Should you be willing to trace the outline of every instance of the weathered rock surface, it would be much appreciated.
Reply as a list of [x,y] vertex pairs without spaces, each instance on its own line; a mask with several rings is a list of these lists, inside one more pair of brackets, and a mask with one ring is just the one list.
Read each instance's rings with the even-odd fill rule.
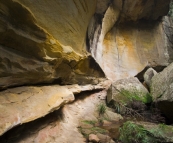
[[[8,0],[0,2],[0,51],[0,89],[10,86],[26,85],[30,84],[47,83],[55,82],[59,84],[75,84],[93,83],[97,82],[97,77],[104,77],[104,74],[92,57],[88,57],[86,51],[86,43],[85,41],[88,24],[92,15],[94,14],[96,6],[96,1],[90,0],[83,1],[79,0],[59,1],[49,1],[49,2],[38,0],[40,1],[16,0]],[[68,9],[68,12],[63,10]]]
[[[172,22],[168,17],[160,18],[168,13],[168,7],[170,0],[94,0],[51,0],[47,1],[39,0],[0,0],[0,90],[15,86],[51,83],[62,84],[66,84],[69,86],[50,86],[36,87],[30,86],[11,89],[0,92],[0,135],[7,131],[15,126],[25,123],[25,125],[11,131],[13,135],[8,136],[9,132],[2,137],[0,142],[23,143],[33,142],[40,143],[48,142],[69,143],[77,142],[84,143],[85,140],[77,128],[81,120],[93,120],[98,118],[98,114],[95,109],[97,104],[106,99],[106,91],[100,92],[93,94],[84,91],[100,90],[109,86],[110,82],[105,82],[101,83],[106,76],[113,81],[136,75],[147,66],[166,66],[173,61],[173,31]],[[132,90],[134,96],[130,96],[130,100],[136,98],[146,103],[151,102],[148,98],[148,91],[134,78],[119,81],[110,88],[111,95],[109,93],[108,102],[115,99],[120,95],[118,91],[123,90]],[[62,107],[59,111],[51,112],[58,109],[66,103],[74,100],[74,94],[77,94],[77,101]],[[108,113],[112,120],[116,118],[113,114]],[[119,99],[124,100],[121,95]],[[140,93],[135,91],[140,89]]]
[[47,86],[43,87],[21,87],[7,90],[0,93],[0,122],[0,135],[17,125],[32,121],[38,118],[42,117],[51,112],[58,109],[66,103],[70,102],[74,100],[74,96],[72,92],[69,91],[66,87],[56,86]]
[[153,68],[149,68],[144,74],[144,80],[147,85],[150,86],[152,77],[156,75],[157,73]]
[[77,85],[65,86],[58,86],[58,85],[34,87],[32,86],[21,87],[10,89],[0,92],[0,135],[14,127],[20,124],[27,123],[42,117],[58,109],[65,104],[74,100],[74,94],[86,91],[98,90],[106,88],[109,84],[109,81],[104,81],[98,85],[91,85],[81,86]]
[[[49,2],[38,0],[39,1],[29,0],[8,0],[0,2],[0,51],[0,89],[5,88],[10,86],[14,86],[43,83],[50,83],[55,82],[59,84],[85,84],[98,82],[98,77],[104,77],[104,74],[92,57],[88,56],[87,49],[88,49],[104,71],[109,79],[115,80],[129,76],[133,76],[140,71],[147,65],[153,66],[160,65],[167,65],[173,60],[171,55],[173,54],[171,37],[171,26],[172,22],[167,18],[161,23],[160,21],[153,22],[143,21],[138,21],[141,19],[154,20],[167,13],[170,0],[162,1],[164,0],[154,1],[148,0],[144,2],[135,0],[134,1],[124,0],[115,1],[106,0],[102,1],[90,0],[49,1]],[[125,22],[130,20],[139,22],[137,23],[130,22],[119,25],[119,22]]]
[[129,78],[127,78],[119,80],[113,83],[109,90],[107,97],[107,103],[113,104],[111,103],[114,102],[119,102],[125,105],[127,105],[134,100],[141,101],[144,103],[150,103],[151,101],[151,96],[150,98],[149,93],[145,87],[141,84],[137,78],[131,77]]
[[[64,106],[59,110],[53,113],[52,113],[45,117],[32,122],[28,123],[24,126],[20,126],[15,128],[15,129],[10,131],[6,134],[0,138],[0,142],[19,143],[35,142],[36,143],[56,142],[61,143],[85,143],[85,140],[82,135],[79,131],[77,127],[80,125],[81,121],[88,120],[97,120],[98,117],[97,106],[106,96],[107,92],[105,91],[100,91],[102,92],[92,93],[81,93],[76,97],[76,101],[70,104],[67,104]],[[98,97],[102,97],[101,99]]]
[[[173,61],[172,57],[173,53],[172,46],[172,33],[171,35],[172,27],[172,21],[167,17],[165,17],[161,20],[155,20],[159,17],[164,15],[168,12],[168,8],[169,0],[165,1],[162,0],[158,1],[154,4],[154,0],[150,1],[148,0],[144,2],[135,0],[135,1],[126,0],[124,1],[119,0],[112,3],[107,10],[103,18],[101,25],[95,24],[89,26],[92,27],[96,26],[94,35],[90,29],[89,32],[90,46],[91,46],[90,50],[93,56],[99,64],[109,79],[114,80],[122,79],[126,77],[134,76],[141,71],[147,66],[153,67],[158,66],[166,66]],[[94,37],[90,36],[92,33]],[[156,21],[149,21],[154,20]]]

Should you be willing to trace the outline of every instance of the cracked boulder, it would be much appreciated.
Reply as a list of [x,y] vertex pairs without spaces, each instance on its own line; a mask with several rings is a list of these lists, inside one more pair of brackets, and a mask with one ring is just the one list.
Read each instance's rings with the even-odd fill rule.
[[112,83],[112,85],[109,89],[107,97],[107,103],[110,105],[115,105],[116,103],[121,104],[126,106],[130,106],[133,101],[140,101],[142,103],[150,103],[152,100],[150,95],[149,94],[148,90],[140,83],[138,79],[134,77],[129,77],[131,78],[120,79],[122,80],[117,80],[116,82]]
[[171,122],[173,122],[173,104],[173,63],[172,63],[161,72],[154,76],[151,81],[151,85],[150,88],[152,97],[154,101],[158,103],[158,106],[160,109],[166,116],[170,121]]

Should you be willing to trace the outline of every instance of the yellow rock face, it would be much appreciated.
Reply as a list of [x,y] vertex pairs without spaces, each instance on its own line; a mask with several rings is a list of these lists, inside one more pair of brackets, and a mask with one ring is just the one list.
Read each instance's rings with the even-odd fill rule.
[[170,54],[167,53],[167,47],[165,47],[165,45],[166,41],[165,41],[163,32],[162,26],[161,22],[160,24],[156,22],[151,24],[149,23],[139,22],[139,24],[132,23],[126,24],[122,24],[119,26],[115,27],[108,32],[105,37],[103,43],[103,54],[101,66],[105,72],[107,76],[108,77],[113,80],[115,80],[130,76],[134,76],[141,71],[147,66],[151,66],[166,65],[170,62],[168,62],[169,57],[165,56]]
[[[0,67],[0,89],[11,86],[15,86],[27,84],[50,83],[54,81],[59,84],[88,83],[93,81],[95,83],[96,77],[104,77],[103,71],[99,68],[96,69],[95,66],[98,67],[97,63],[92,58],[87,56],[86,47],[85,43],[87,27],[91,17],[94,14],[96,6],[96,0],[85,0],[87,1],[80,0],[56,1],[52,0],[48,1],[22,0],[7,0],[0,2],[0,12],[2,16],[0,18]],[[93,67],[88,63],[92,63]]]
[[57,1],[51,0],[47,1],[37,0],[38,1],[32,0],[15,0],[15,1],[30,11],[33,16],[36,20],[37,24],[56,39],[57,39],[59,43],[63,46],[69,46],[77,52],[81,54],[84,54],[85,48],[86,44],[85,46],[86,33],[89,22],[92,16],[95,12],[96,4],[96,0],[70,0],[66,1],[58,0]]

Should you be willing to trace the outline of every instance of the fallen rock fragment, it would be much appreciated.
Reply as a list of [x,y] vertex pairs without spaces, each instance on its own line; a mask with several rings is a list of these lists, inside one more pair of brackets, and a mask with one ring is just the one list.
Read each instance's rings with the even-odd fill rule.
[[144,80],[147,85],[150,86],[152,77],[156,75],[157,73],[153,68],[149,68],[144,74]]
[[89,141],[93,142],[94,143],[98,143],[100,140],[97,135],[93,134],[90,134],[89,137]]

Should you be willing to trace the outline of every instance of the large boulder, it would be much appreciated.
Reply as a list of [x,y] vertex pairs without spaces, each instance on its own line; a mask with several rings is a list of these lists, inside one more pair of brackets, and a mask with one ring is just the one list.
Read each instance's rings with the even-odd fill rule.
[[172,102],[173,100],[173,63],[172,63],[161,72],[154,76],[151,81],[151,94],[153,98],[154,101],[166,101],[164,100]]
[[173,120],[173,87],[173,63],[172,63],[161,72],[154,76],[151,81],[151,85],[150,88],[152,97],[155,102],[157,102],[157,104],[159,108],[165,115],[172,124]]
[[114,102],[118,102],[124,105],[129,105],[132,101],[137,100],[135,101],[140,101],[144,103],[149,103],[151,102],[151,98],[147,89],[140,83],[138,79],[134,77],[129,77],[131,78],[127,78],[119,80],[113,83],[108,92],[107,98],[107,102],[108,104],[112,104]]

